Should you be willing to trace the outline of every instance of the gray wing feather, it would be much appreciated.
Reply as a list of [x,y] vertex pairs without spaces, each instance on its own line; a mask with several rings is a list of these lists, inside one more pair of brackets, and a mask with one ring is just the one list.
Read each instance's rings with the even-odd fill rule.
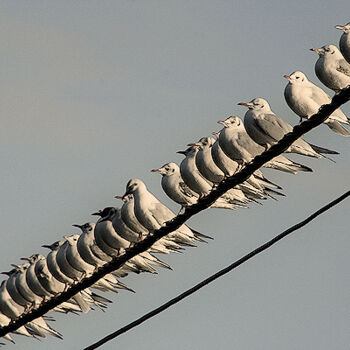
[[190,188],[183,182],[179,182],[179,186],[181,193],[187,197],[192,198],[194,195]]
[[343,59],[341,60],[340,60],[338,65],[337,70],[338,71],[350,77],[350,64],[348,63]]
[[272,138],[276,141],[279,141],[284,135],[292,130],[292,127],[281,119],[276,116],[273,114],[265,114],[263,119],[254,119],[255,124],[258,129],[265,134],[266,134]]
[[152,215],[158,222],[161,225],[166,221],[173,219],[175,215],[171,212],[171,210],[167,208],[167,207],[160,203],[154,203],[153,205],[149,210]]

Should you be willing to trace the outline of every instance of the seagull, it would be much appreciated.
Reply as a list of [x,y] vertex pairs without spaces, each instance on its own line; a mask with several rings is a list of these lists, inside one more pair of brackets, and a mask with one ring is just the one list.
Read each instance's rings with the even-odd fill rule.
[[220,132],[213,132],[212,134],[217,138],[211,148],[211,153],[213,160],[218,167],[222,170],[226,177],[229,177],[233,175],[237,172],[239,168],[239,164],[234,160],[227,156],[220,146],[219,142],[219,138]]
[[343,31],[343,32],[342,36],[341,36],[339,44],[340,50],[346,60],[350,63],[350,22],[345,25],[337,25],[334,27]]
[[[113,227],[118,234],[119,235],[130,243],[130,245],[138,241],[138,235],[134,232],[126,225],[122,219],[121,214],[121,208],[116,208],[116,214],[113,219],[112,222]],[[154,250],[152,251],[153,244],[152,247],[146,251],[138,255],[153,265],[169,269],[171,269],[169,265],[161,261],[151,254]],[[158,252],[156,248],[154,252]],[[159,245],[159,242],[156,243]]]
[[19,270],[15,268],[7,272],[2,272],[2,274],[4,274],[8,276],[6,287],[12,299],[18,304],[26,308],[30,305],[30,301],[26,299],[21,294],[18,290],[16,286],[16,278],[19,272]]
[[[213,159],[211,149],[215,141],[212,137],[202,137],[196,144],[199,148],[196,158],[196,164],[199,170],[204,177],[214,183],[218,183],[226,178],[225,174],[216,164]],[[281,193],[274,191],[263,186],[259,179],[255,177],[254,173],[248,180],[239,185],[236,185],[235,188],[243,192],[244,195],[249,199],[253,201],[256,199],[266,199],[267,192],[270,191],[275,193],[281,195]],[[225,155],[226,159],[228,157]]]
[[7,285],[7,280],[3,280],[0,287],[0,312],[12,319],[15,319],[25,311],[25,308],[18,304],[13,300],[11,296],[8,292],[6,285]]
[[322,83],[329,88],[333,90],[337,93],[350,85],[350,64],[346,61],[341,53],[336,46],[332,45],[326,45],[318,49],[312,48],[311,51],[318,53],[319,57],[315,65],[315,72],[317,76]]
[[202,137],[196,144],[199,148],[196,158],[196,165],[201,174],[207,179],[212,182],[216,184],[220,182],[225,179],[225,173],[216,165],[214,161],[211,153],[211,149],[214,143],[215,143],[215,139],[211,137]]
[[[7,280],[3,280],[0,286],[0,313],[4,315],[12,320],[14,320],[21,316],[25,312],[25,308],[18,304],[13,300],[8,292],[7,287]],[[45,338],[46,336],[42,329],[41,329],[36,325],[45,322],[43,318],[39,318],[26,324],[25,328],[29,329],[31,333],[41,337]],[[23,330],[23,334],[28,336],[28,332],[22,329]],[[48,325],[45,323],[46,327]]]
[[[77,248],[80,255],[86,262],[90,264],[95,266],[95,270],[102,266],[107,262],[111,261],[113,259],[106,254],[97,246],[95,241],[94,236],[95,223],[89,222],[82,225],[73,224],[73,226],[80,228],[82,232],[77,242]],[[132,272],[139,273],[139,270],[135,268],[132,268],[126,264],[111,273],[117,277],[126,277],[128,274],[128,272]]]
[[[256,156],[260,154],[264,151],[264,148],[252,140],[247,133],[244,127],[242,120],[236,116],[231,116],[222,121],[217,122],[225,127],[220,131],[219,138],[219,142],[220,146],[227,156],[236,161],[242,166],[251,161]],[[312,169],[303,165],[296,163],[281,155],[279,155],[263,165],[265,167],[275,169],[289,173],[295,174],[299,171],[311,172]]]
[[[134,212],[134,198],[131,193],[123,198],[122,196],[114,196],[118,199],[123,200],[124,203],[121,208],[121,217],[123,221],[132,231],[137,233],[139,238],[141,240],[149,234],[149,232],[137,219]],[[150,251],[160,253],[169,254],[172,252],[179,252],[182,248],[179,244],[164,237],[163,237],[152,245]]]
[[[130,194],[134,194],[134,209],[135,215],[142,225],[152,232],[160,228],[168,221],[173,219],[175,215],[171,210],[158,201],[159,200],[148,191],[146,186],[140,179],[132,179],[128,181],[125,194],[122,196],[124,197]],[[188,226],[184,224],[175,231],[168,234],[167,237],[175,240],[175,242],[185,245],[195,246],[193,240],[203,241],[203,238],[211,238],[188,227]]]
[[161,167],[157,169],[152,169],[151,172],[156,172],[162,175],[161,184],[162,188],[169,198],[181,205],[181,209],[196,203],[199,197],[197,193],[193,191],[186,185],[181,176],[180,169],[176,163],[171,162],[165,164]]
[[62,273],[72,279],[76,282],[78,282],[86,276],[86,271],[82,272],[73,268],[73,267],[68,261],[66,257],[66,250],[69,246],[68,240],[64,240],[66,241],[63,241],[59,248],[57,252],[56,259],[56,261]]
[[[289,75],[283,75],[289,81],[284,90],[284,95],[287,103],[292,110],[300,117],[300,121],[304,118],[308,119],[313,115],[317,113],[322,105],[331,103],[331,98],[320,88],[307,79],[306,75],[300,71],[296,71]],[[333,131],[338,134],[345,136],[350,136],[350,131],[339,123],[350,125],[350,119],[346,117],[340,109],[336,109],[330,117],[323,122]]]
[[[53,296],[58,295],[64,291],[66,287],[66,284],[61,282],[54,278],[54,277],[50,272],[48,268],[46,259],[38,259],[35,265],[35,273],[38,280],[45,290],[46,290]],[[71,311],[72,312],[81,311],[81,309],[77,302],[73,299],[71,299],[66,302],[62,303],[57,307],[53,309],[55,311],[62,312],[66,313]],[[86,294],[88,290],[86,289],[82,293]]]
[[[246,103],[240,103],[238,104],[249,108],[245,115],[244,120],[244,126],[249,136],[258,144],[268,149],[274,144],[278,142],[286,134],[292,131],[293,127],[282,119],[273,113],[267,101],[262,98],[256,98],[251,101]],[[334,151],[323,149],[317,146],[311,145],[301,138],[298,138],[286,151],[286,152],[299,154],[316,158],[328,158],[321,154],[322,150],[328,153],[330,152],[334,153]]]
[[[180,214],[183,210],[183,209],[197,202],[199,198],[199,195],[188,187],[183,180],[181,176],[179,166],[175,163],[170,163],[164,164],[161,168],[150,170],[153,172],[159,172],[162,176],[161,184],[164,191],[172,200],[181,205]],[[214,208],[237,209],[237,206],[223,201],[219,200],[215,202],[209,207]]]
[[196,156],[199,149],[196,145],[192,145],[184,151],[176,152],[185,155],[185,159],[180,163],[180,172],[183,179],[186,184],[190,189],[198,194],[200,198],[210,193],[213,187],[213,183],[203,177],[199,171],[196,165]]
[[[18,304],[13,300],[8,292],[6,287],[7,281],[5,280],[1,282],[0,291],[0,312],[13,320],[19,317],[25,312],[25,308],[24,308]],[[32,321],[27,323],[25,328],[30,328],[30,330],[34,332],[35,335],[45,338],[46,337],[44,331],[45,331],[59,338],[63,338],[60,334],[51,328],[45,321],[43,317],[39,317]]]
[[36,307],[40,305],[43,299],[43,298],[33,292],[28,285],[26,279],[26,271],[29,267],[29,263],[25,263],[27,264],[17,265],[13,264],[11,265],[17,269],[17,270],[15,282],[15,287],[22,296],[22,297],[28,301],[27,306],[25,306],[25,310],[27,310],[33,307]]
[[[77,246],[77,242],[79,238],[79,234],[75,234],[68,236],[64,236],[68,244],[65,251],[65,255],[68,263],[76,270],[80,271],[88,277],[95,271],[95,267],[85,262],[83,258],[80,255]],[[102,291],[111,291],[116,292],[115,288],[130,290],[126,285],[117,280],[113,275],[107,274],[93,285],[92,288],[98,289]]]
[[124,203],[121,208],[121,218],[130,229],[138,234],[138,239],[142,239],[147,236],[148,236],[149,232],[137,219],[134,213],[134,196],[131,194],[128,195],[123,197],[121,196],[115,196],[115,198],[123,200]]
[[[98,214],[94,212],[94,215],[100,215],[101,217],[97,223],[95,229],[95,238],[96,242],[100,247],[103,250],[109,255],[116,257],[124,253],[126,249],[130,247],[130,242],[120,236],[116,231],[112,223],[116,215],[119,208],[107,207]],[[132,258],[128,260],[143,271],[153,273],[158,273],[155,269],[149,265],[147,261],[151,259],[148,252],[143,252]],[[168,265],[159,261],[158,267],[159,266],[170,268]],[[157,264],[156,258],[151,264]]]
[[52,294],[43,287],[38,278],[36,273],[35,268],[36,263],[40,260],[46,260],[44,256],[40,254],[34,254],[28,258],[21,258],[21,260],[24,260],[29,262],[29,266],[26,270],[26,280],[27,284],[32,291],[34,293],[39,296],[43,298],[43,300],[49,299],[52,295]]
[[[57,241],[50,245],[43,245],[41,246],[51,250],[49,254],[48,254],[46,258],[47,264],[48,269],[55,279],[65,284],[65,292],[69,286],[69,285],[73,285],[76,281],[75,279],[70,277],[63,272],[60,267],[61,266],[66,265],[65,268],[67,271],[69,264],[68,266],[68,262],[64,262],[64,261],[60,259],[60,266],[59,264],[57,258],[58,253],[60,249],[64,243],[64,241]],[[89,307],[87,306],[84,297],[81,291],[71,298],[78,304],[81,310],[85,310]],[[71,270],[70,273],[71,275]]]
[[[182,177],[184,181],[192,190],[198,194],[200,198],[210,193],[213,188],[215,184],[203,176],[198,169],[196,163],[196,157],[198,153],[199,147],[197,144],[189,144],[190,147],[183,151],[179,151],[176,153],[184,154],[185,158],[180,165],[180,172]],[[232,204],[240,205],[243,204],[243,206],[250,201],[248,199],[241,190],[234,188],[229,190],[219,198],[216,202],[219,205],[215,207],[223,208],[232,209]]]

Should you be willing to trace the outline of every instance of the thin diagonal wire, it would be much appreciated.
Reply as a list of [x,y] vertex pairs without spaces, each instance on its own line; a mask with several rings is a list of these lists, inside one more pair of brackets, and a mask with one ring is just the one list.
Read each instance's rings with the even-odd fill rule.
[[350,100],[350,86],[333,97],[331,103],[327,105],[323,105],[318,112],[309,119],[294,127],[292,132],[288,133],[277,143],[268,150],[257,156],[239,172],[219,184],[216,189],[211,191],[208,195],[202,198],[195,204],[186,208],[185,212],[177,216],[173,219],[167,222],[159,229],[131,248],[126,250],[125,254],[115,258],[110,262],[105,264],[89,277],[83,279],[58,296],[42,303],[38,308],[34,309],[12,321],[6,326],[0,328],[0,337],[16,330],[27,323],[43,315],[63,302],[67,301],[77,293],[86,288],[90,287],[101,278],[119,268],[128,260],[150,248],[155,242],[171,232],[176,230],[193,216],[201,211],[206,209],[228,190],[248,179],[254,172],[267,162],[284,152],[291,144],[304,134],[322,123],[338,108],[343,104]]
[[350,191],[348,191],[323,207],[302,221],[294,225],[257,248],[244,256],[225,268],[212,275],[198,284],[153,310],[134,321],[114,332],[103,338],[97,342],[83,349],[86,350],[94,350],[106,343],[137,326],[160,313],[196,292],[200,289],[211,283],[217,279],[223,276],[247,261],[266,250],[288,235],[308,224],[317,217],[345,199],[350,195]]

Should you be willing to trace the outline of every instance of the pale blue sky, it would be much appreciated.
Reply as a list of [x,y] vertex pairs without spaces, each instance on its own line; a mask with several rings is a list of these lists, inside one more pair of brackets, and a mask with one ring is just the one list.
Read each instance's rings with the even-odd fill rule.
[[[179,207],[167,199],[160,186],[160,176],[149,172],[169,161],[180,162],[182,158],[176,151],[219,128],[216,121],[232,114],[243,117],[245,110],[236,103],[258,97],[266,97],[275,113],[294,125],[299,120],[284,102],[285,75],[299,69],[320,86],[313,69],[317,56],[308,49],[339,41],[340,33],[333,25],[349,23],[349,1],[231,1],[32,1],[1,1],[0,6],[0,156],[2,244],[0,259],[1,271],[10,270],[10,263],[19,263],[19,258],[37,252],[46,253],[40,246],[54,241],[73,231],[71,225],[92,220],[90,213],[109,205],[120,205],[112,196],[124,193],[126,182],[133,177],[141,178],[158,198],[176,211]],[[347,201],[291,237],[185,301],[107,345],[103,349],[190,349],[247,349],[251,350],[348,349],[350,324],[348,250],[350,244],[348,218],[350,206]],[[158,276],[131,276],[124,280],[137,294],[120,292],[118,296],[108,295],[114,302],[105,313],[98,311],[79,316],[56,315],[55,327],[64,334],[64,341],[49,338],[40,342],[18,336],[12,349],[78,349],[86,346],[136,318],[235,260],[350,188],[349,139],[338,136],[322,125],[304,138],[316,144],[335,149],[341,153],[334,163],[294,156],[293,159],[312,167],[315,173],[293,176],[266,170],[265,175],[282,186],[287,197],[235,212],[213,210],[200,214],[190,222],[192,227],[215,238],[210,244],[187,250],[185,254],[163,257],[175,271],[160,271]],[[350,103],[342,108],[350,117]]]

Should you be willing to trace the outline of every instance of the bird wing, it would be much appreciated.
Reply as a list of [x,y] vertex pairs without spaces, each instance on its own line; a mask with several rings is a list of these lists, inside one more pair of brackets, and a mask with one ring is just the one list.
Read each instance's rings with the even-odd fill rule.
[[321,106],[321,105],[330,103],[331,99],[329,95],[320,88],[316,86],[314,86],[311,90],[311,97],[315,102]]
[[344,59],[342,59],[338,61],[337,71],[338,71],[350,77],[350,64]]
[[167,221],[173,219],[175,215],[172,213],[173,212],[161,203],[153,203],[153,204],[149,209],[149,211],[154,218],[160,225],[163,225],[165,221]]
[[292,131],[292,127],[274,114],[264,114],[264,118],[254,118],[254,121],[255,125],[259,131],[269,136],[275,140],[275,141],[279,141],[285,134],[291,131]]
[[182,181],[179,182],[179,187],[182,194],[187,197],[189,198],[193,198],[194,194],[190,188]]

